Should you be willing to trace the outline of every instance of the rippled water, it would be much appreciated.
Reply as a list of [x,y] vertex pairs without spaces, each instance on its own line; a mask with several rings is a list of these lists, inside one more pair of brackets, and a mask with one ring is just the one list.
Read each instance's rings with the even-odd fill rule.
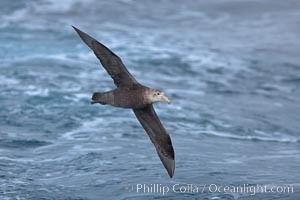
[[[300,138],[299,134],[300,126],[300,56],[300,26],[300,1],[260,0],[244,1],[240,0],[186,1],[172,0],[142,1],[130,0],[108,1],[74,1],[37,0],[33,1],[0,1],[0,106],[0,199],[113,199],[153,199],[162,198],[162,193],[140,193],[126,190],[127,185],[146,184],[160,184],[170,186],[177,184],[195,184],[201,186],[212,184],[237,186],[242,184],[275,186],[292,185],[295,193],[259,193],[254,196],[243,193],[214,193],[207,191],[196,193],[167,193],[164,198],[175,199],[191,198],[196,199],[300,199]],[[104,91],[114,88],[113,83],[92,53],[81,41],[69,25],[74,25],[92,35],[120,55],[128,68],[140,83],[163,90],[172,100],[172,105],[160,104],[155,105],[158,114],[171,135],[176,154],[176,167],[174,179],[169,179],[148,137],[130,110],[90,104],[91,94],[95,91]]]

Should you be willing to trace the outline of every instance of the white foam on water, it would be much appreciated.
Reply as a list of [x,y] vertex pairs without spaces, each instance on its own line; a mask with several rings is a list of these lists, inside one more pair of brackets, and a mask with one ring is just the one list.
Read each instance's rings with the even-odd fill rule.
[[[0,27],[3,28],[8,26],[12,24],[17,24],[28,29],[39,30],[43,30],[46,28],[54,28],[49,25],[49,15],[58,14],[65,14],[72,11],[75,6],[83,6],[87,7],[95,0],[87,0],[83,1],[77,0],[66,0],[62,1],[54,0],[47,0],[43,1],[28,2],[23,8],[14,11],[8,14],[1,16]],[[56,24],[62,24],[60,23],[68,24],[68,19],[63,17],[57,19]]]
[[109,151],[121,149],[121,147],[119,146],[107,146],[103,148],[98,147],[96,148],[92,148],[82,145],[74,145],[72,149],[78,152],[93,152],[97,151],[101,152],[105,151]]
[[[86,121],[82,122],[82,123],[80,127],[76,129],[65,133],[60,136],[64,139],[71,140],[78,140],[78,138],[76,138],[76,134],[78,134],[84,132],[92,132],[98,129],[102,126],[100,125],[105,123],[105,119],[101,118],[97,118],[95,119],[90,121]],[[80,138],[79,140],[81,140]]]
[[40,10],[41,9],[44,11],[49,12],[53,12],[58,13],[56,12],[63,13],[64,13],[71,10],[74,5],[78,3],[88,3],[92,1],[90,0],[81,1],[79,0],[66,0],[62,1],[56,0],[48,0],[44,3],[40,4],[35,4],[36,10]]
[[215,53],[210,51],[205,51],[207,52],[199,52],[201,53],[195,52],[190,52],[189,54],[182,57],[183,62],[185,62],[190,63],[195,70],[199,70],[199,66],[206,67],[204,68],[211,69],[215,69],[222,68],[233,71],[231,72],[233,73],[238,72],[243,70],[245,71],[249,71],[248,64],[246,63],[242,60],[234,57],[228,56],[227,55],[222,57],[219,53]]
[[295,143],[299,142],[299,139],[295,137],[285,135],[281,134],[277,136],[279,137],[267,136],[249,136],[251,135],[246,136],[242,136],[231,134],[232,133],[221,132],[209,130],[210,131],[200,131],[201,133],[214,136],[227,138],[231,139],[248,140],[266,141],[269,142],[288,142]]
[[3,16],[2,15],[1,26],[4,26],[8,24],[8,23],[21,21],[24,20],[25,16],[27,15],[29,11],[28,7],[26,7],[15,11],[10,14]]
[[12,78],[7,77],[3,75],[0,75],[0,85],[16,85],[20,83],[20,81],[18,79]]
[[78,100],[83,100],[81,99],[86,100],[90,100],[91,98],[91,94],[85,93],[76,93],[74,94],[75,96]]
[[2,157],[1,155],[0,160],[7,161],[11,161],[24,163],[35,162],[35,160],[27,158],[14,158],[3,156]]
[[49,89],[47,88],[40,88],[33,85],[29,85],[27,91],[26,89],[25,94],[26,94],[30,96],[40,96],[45,97],[49,96]]
[[[80,60],[70,57],[71,54],[67,53],[51,54],[47,53],[43,54],[41,53],[39,54],[30,54],[24,55],[21,57],[17,57],[19,58],[15,59],[11,57],[3,58],[2,61],[8,63],[15,63],[15,62],[19,63],[26,62],[38,59],[44,60],[46,59],[50,59],[63,61],[72,62],[80,62]],[[79,54],[78,55],[79,57]]]

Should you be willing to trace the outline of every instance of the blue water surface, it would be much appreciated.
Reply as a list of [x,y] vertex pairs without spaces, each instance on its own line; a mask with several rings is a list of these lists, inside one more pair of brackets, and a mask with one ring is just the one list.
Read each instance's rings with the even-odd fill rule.
[[[295,0],[222,0],[200,1],[159,0],[151,1],[124,0],[108,1],[89,0],[83,1],[73,0],[0,1],[0,188],[0,199],[11,200],[43,199],[48,200],[147,199],[300,199],[300,103],[300,25],[300,2]],[[96,58],[75,33],[71,24],[89,33],[117,53],[137,80],[143,84],[163,90],[172,101],[171,105],[160,103],[155,105],[157,113],[171,135],[176,155],[176,170],[173,179],[169,178],[158,157],[153,146],[131,110],[89,104],[93,92],[114,89],[113,83]],[[293,192],[215,192],[209,190],[208,186],[214,184],[221,186],[249,186],[263,185],[267,188],[293,186]],[[156,185],[169,187],[170,191],[164,194],[158,191],[137,190],[138,184],[144,184],[149,187]],[[176,183],[185,186],[192,184],[200,191],[171,190]]]

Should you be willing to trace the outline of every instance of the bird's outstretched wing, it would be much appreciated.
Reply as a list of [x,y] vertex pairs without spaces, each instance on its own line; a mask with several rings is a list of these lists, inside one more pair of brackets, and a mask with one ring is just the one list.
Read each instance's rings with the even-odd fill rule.
[[139,121],[149,136],[156,149],[159,156],[164,166],[167,170],[170,177],[172,178],[175,168],[175,156],[170,136],[169,135],[156,114],[154,109],[152,105],[145,106],[147,107],[137,109],[133,109],[134,112]]
[[92,37],[73,26],[72,26],[78,34],[83,41],[92,49],[94,53],[100,61],[103,66],[108,73],[112,78],[114,82],[117,87],[129,87],[133,85],[134,84],[138,84],[138,83],[132,75],[131,75],[122,62],[122,60],[115,54],[105,46]]

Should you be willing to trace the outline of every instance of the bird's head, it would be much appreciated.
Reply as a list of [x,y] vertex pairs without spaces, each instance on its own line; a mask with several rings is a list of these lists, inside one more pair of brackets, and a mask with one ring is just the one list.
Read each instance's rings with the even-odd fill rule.
[[161,91],[156,89],[151,89],[149,93],[148,92],[148,96],[152,103],[157,102],[165,102],[169,104],[171,103],[170,99],[164,95],[165,94]]

